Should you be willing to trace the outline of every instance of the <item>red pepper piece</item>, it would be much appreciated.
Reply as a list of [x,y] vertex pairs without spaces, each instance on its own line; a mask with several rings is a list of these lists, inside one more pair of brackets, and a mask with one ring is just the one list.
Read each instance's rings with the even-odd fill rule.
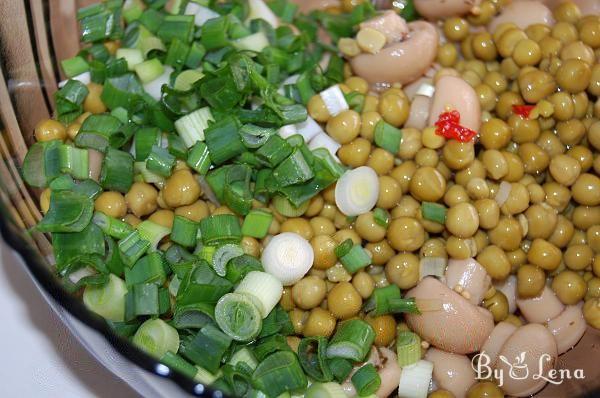
[[512,107],[512,111],[516,114],[526,119],[530,117],[529,116],[531,112],[535,107],[534,105],[513,105]]
[[436,134],[444,137],[448,139],[453,138],[462,142],[469,142],[477,135],[476,131],[460,125],[460,113],[455,110],[448,112],[444,112],[439,116],[438,120],[435,124],[436,128]]

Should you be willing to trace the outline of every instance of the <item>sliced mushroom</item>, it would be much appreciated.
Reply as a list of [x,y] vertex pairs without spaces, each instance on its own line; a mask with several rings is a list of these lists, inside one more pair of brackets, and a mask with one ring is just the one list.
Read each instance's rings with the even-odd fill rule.
[[490,312],[482,307],[478,307],[433,277],[426,277],[414,288],[406,293],[406,297],[414,297],[418,299],[440,301],[441,309],[436,311],[425,311],[421,314],[406,314],[406,319],[409,327],[423,338],[434,346],[452,353],[465,354],[479,351],[490,334],[494,326],[493,318]]
[[528,26],[534,24],[538,24],[554,25],[554,20],[553,15],[550,9],[540,1],[526,0],[528,1],[520,1],[509,4],[502,9],[501,13],[492,20],[488,26],[488,30],[493,33],[500,24],[507,22],[511,22],[523,30]]
[[484,267],[479,264],[475,259],[471,258],[463,260],[449,260],[445,275],[446,279],[446,285],[450,288],[458,291],[474,305],[479,305],[490,286],[491,280]]
[[466,355],[462,355],[450,353],[434,348],[430,348],[427,352],[424,359],[433,363],[433,380],[438,388],[450,391],[456,398],[465,398],[468,390],[476,381],[476,375],[470,359]]
[[365,79],[375,87],[386,87],[394,83],[406,84],[415,81],[427,71],[436,57],[439,35],[434,25],[424,21],[416,21],[408,24],[409,33],[406,40],[389,44],[376,54],[360,54],[350,60],[352,68],[355,74]]
[[517,299],[517,305],[523,316],[528,322],[535,323],[544,323],[556,317],[564,310],[564,306],[549,287],[545,286],[540,295],[536,297],[524,299],[520,298]]
[[576,345],[586,331],[586,323],[581,308],[576,305],[571,305],[566,307],[562,313],[548,322],[547,325],[548,330],[552,333],[556,341],[559,355],[564,353]]
[[486,355],[485,360],[482,364],[487,363],[488,366],[494,366],[497,360],[499,354],[504,344],[513,333],[517,330],[517,326],[508,322],[499,322],[494,328],[481,350],[481,353]]
[[557,346],[553,335],[543,326],[539,324],[527,324],[517,329],[508,339],[501,350],[496,365],[496,370],[501,372],[504,376],[504,382],[502,388],[507,395],[519,397],[526,397],[534,394],[542,389],[546,383],[546,379],[535,376],[540,374],[547,377],[550,370],[554,368],[558,357]]
[[480,102],[476,93],[470,85],[460,77],[445,75],[438,80],[435,86],[435,91],[429,117],[429,125],[434,125],[441,113],[451,110],[457,110],[460,114],[460,124],[473,130],[478,131],[481,124],[481,111]]
[[513,275],[511,275],[503,281],[495,283],[494,287],[505,295],[507,299],[509,307],[509,313],[515,313],[517,306],[516,299],[517,301],[517,278]]
[[414,5],[420,15],[430,20],[444,19],[450,17],[463,15],[468,13],[471,11],[475,11],[481,2],[481,0],[468,1],[462,0],[414,0]]

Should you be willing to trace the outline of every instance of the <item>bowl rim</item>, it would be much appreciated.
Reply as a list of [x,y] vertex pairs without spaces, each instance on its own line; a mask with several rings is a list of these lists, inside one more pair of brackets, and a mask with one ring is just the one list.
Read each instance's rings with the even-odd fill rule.
[[87,309],[82,300],[67,291],[51,271],[42,257],[32,246],[29,240],[23,236],[23,231],[14,221],[13,217],[7,209],[5,203],[0,200],[0,234],[6,243],[21,256],[28,270],[33,277],[53,299],[77,319],[101,335],[125,358],[137,366],[156,376],[170,380],[176,384],[184,391],[196,397],[211,398],[223,398],[228,396],[221,391],[195,381],[174,369],[169,367],[141,350],[128,340],[115,332],[103,318]]

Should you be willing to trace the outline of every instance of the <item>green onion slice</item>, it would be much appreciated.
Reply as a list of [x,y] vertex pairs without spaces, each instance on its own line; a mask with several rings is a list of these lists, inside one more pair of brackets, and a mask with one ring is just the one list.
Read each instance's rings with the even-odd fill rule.
[[256,306],[251,298],[246,295],[234,293],[228,293],[219,300],[215,308],[215,314],[216,322],[223,331],[234,340],[239,341],[251,341],[259,334],[262,327],[262,317],[259,310]]
[[157,358],[161,358],[168,352],[177,353],[179,346],[179,335],[176,329],[169,325],[161,319],[151,319],[146,321],[139,327],[132,340],[134,344],[151,355]]
[[212,257],[212,265],[215,271],[219,276],[224,277],[227,273],[227,263],[234,258],[242,256],[244,252],[241,246],[233,244],[226,244],[217,248]]
[[337,331],[331,340],[327,350],[327,356],[330,358],[343,358],[355,361],[362,361],[367,356],[375,337],[375,333],[372,327],[364,321],[358,319],[354,319],[343,322],[339,327]]
[[333,376],[329,367],[326,356],[327,343],[327,339],[323,337],[307,337],[302,339],[298,347],[298,355],[300,363],[306,374],[315,380],[325,382],[333,380]]
[[381,379],[374,365],[370,363],[367,363],[355,372],[351,379],[351,381],[355,388],[359,396],[368,396],[375,393],[379,388],[381,384]]
[[402,367],[414,364],[421,359],[421,340],[418,335],[410,331],[400,331],[397,336],[396,342],[397,350],[397,356],[398,364]]

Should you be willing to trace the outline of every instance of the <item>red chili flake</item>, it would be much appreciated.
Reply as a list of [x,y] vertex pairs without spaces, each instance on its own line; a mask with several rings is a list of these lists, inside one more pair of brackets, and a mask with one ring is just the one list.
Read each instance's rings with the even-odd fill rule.
[[437,128],[435,133],[448,139],[453,138],[462,142],[470,142],[477,134],[477,132],[466,127],[460,125],[460,113],[455,110],[448,112],[444,112],[439,116],[438,121],[434,124]]
[[512,107],[512,111],[516,114],[526,119],[528,119],[531,112],[535,107],[534,105],[513,105]]

